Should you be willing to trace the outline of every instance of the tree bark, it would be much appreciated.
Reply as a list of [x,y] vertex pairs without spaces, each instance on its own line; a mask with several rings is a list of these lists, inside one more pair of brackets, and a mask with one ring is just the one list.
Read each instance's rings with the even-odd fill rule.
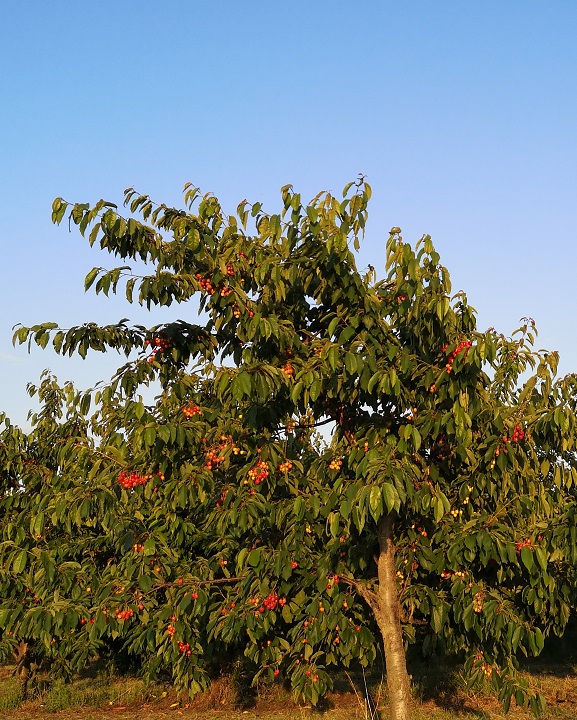
[[15,647],[13,651],[13,656],[16,663],[16,668],[15,673],[17,674],[19,682],[19,696],[22,701],[27,700],[28,688],[28,682],[29,678],[31,661],[30,656],[30,645],[25,641],[20,641]]
[[378,524],[379,555],[378,560],[378,609],[375,614],[383,638],[386,668],[387,684],[390,702],[391,720],[410,720],[410,681],[407,670],[400,618],[400,606],[396,583],[396,573],[394,559],[396,549],[393,540],[394,513],[389,513],[381,518]]

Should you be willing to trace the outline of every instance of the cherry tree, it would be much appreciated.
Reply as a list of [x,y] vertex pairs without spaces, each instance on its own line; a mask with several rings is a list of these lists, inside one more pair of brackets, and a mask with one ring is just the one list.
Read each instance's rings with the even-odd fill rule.
[[[83,524],[92,525],[91,547],[77,569],[91,589],[74,636],[94,645],[117,638],[154,674],[160,666],[170,667],[180,687],[199,692],[223,657],[245,656],[256,677],[284,675],[297,693],[317,702],[331,686],[330,666],[372,665],[383,650],[392,719],[404,720],[410,716],[410,685],[404,647],[419,643],[424,653],[462,654],[470,682],[489,681],[508,709],[512,698],[539,711],[543,701],[519,680],[517,656],[539,654],[548,633],[562,633],[575,599],[573,568],[576,545],[571,523],[575,510],[575,377],[556,378],[557,354],[534,350],[535,329],[530,319],[511,337],[477,328],[475,313],[463,293],[452,294],[449,276],[427,235],[412,247],[394,227],[387,242],[385,277],[357,270],[355,258],[366,225],[370,188],[363,178],[345,188],[342,200],[323,192],[306,205],[290,185],[282,189],[282,210],[275,215],[245,201],[229,216],[215,197],[187,184],[182,209],[168,207],[130,189],[125,192],[126,217],[112,203],[72,204],[57,198],[52,209],[56,224],[67,217],[95,244],[125,263],[113,269],[94,268],[84,285],[106,295],[123,291],[128,299],[150,308],[179,304],[179,319],[151,327],[88,324],[65,330],[50,322],[16,329],[15,342],[49,343],[62,355],[118,349],[128,361],[98,390],[75,394],[76,408],[92,429],[60,445],[54,474],[68,489],[53,492],[47,500],[51,532],[75,533]],[[12,575],[25,573],[32,592],[45,582],[29,549],[24,564],[21,540],[2,545]],[[7,602],[0,607],[20,636],[28,615]],[[140,395],[146,385],[159,388],[153,405]],[[95,561],[98,544],[105,546],[106,562]],[[64,603],[80,603],[69,592]]]

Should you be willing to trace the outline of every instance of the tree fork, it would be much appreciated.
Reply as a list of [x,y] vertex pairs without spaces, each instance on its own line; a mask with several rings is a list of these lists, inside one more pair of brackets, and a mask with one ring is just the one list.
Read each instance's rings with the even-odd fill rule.
[[410,708],[410,680],[407,670],[400,618],[400,604],[396,586],[396,575],[394,559],[396,549],[393,540],[394,513],[388,513],[379,520],[377,529],[379,546],[378,569],[378,610],[376,617],[383,639],[388,689],[390,702],[391,720],[409,720]]

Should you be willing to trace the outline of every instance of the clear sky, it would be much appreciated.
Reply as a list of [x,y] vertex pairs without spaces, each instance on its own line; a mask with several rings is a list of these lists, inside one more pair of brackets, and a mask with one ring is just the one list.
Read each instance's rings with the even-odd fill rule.
[[1,365],[0,406],[16,423],[24,423],[31,401],[24,388],[46,368],[84,388],[108,377],[122,359],[94,354],[84,360],[59,358],[49,349],[12,347],[12,325],[55,321],[66,327],[88,321],[115,322],[124,316],[149,325],[177,316],[190,318],[192,307],[148,314],[138,307],[83,293],[83,277],[94,265],[115,266],[66,225],[52,227],[49,212],[54,196],[89,203],[102,197],[120,203],[123,189],[131,185],[162,202],[178,204],[185,181],[216,194],[231,212],[240,200],[263,201],[270,212],[279,209],[279,188],[289,182],[307,198],[324,189],[336,192],[362,172],[374,187],[368,229],[359,264],[372,264],[382,273],[387,230],[398,224],[409,241],[429,232],[452,276],[454,291],[464,290],[479,313],[479,324],[510,334],[524,315],[535,318],[539,331],[538,346],[560,350],[562,373],[577,371],[577,341],[575,336],[577,233],[577,5],[574,0],[457,0],[391,0],[262,2],[171,0],[101,0],[97,3],[29,0],[3,3],[0,30],[1,105],[0,120],[0,361]]

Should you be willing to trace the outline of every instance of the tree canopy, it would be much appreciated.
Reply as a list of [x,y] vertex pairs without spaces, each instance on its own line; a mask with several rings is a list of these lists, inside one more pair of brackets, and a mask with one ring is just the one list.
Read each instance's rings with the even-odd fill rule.
[[[358,271],[355,256],[366,225],[370,188],[363,178],[346,186],[341,200],[324,192],[305,205],[291,186],[283,187],[281,212],[267,215],[260,203],[241,202],[235,215],[227,215],[215,197],[186,185],[183,210],[160,205],[130,189],[125,192],[126,218],[111,203],[76,204],[55,200],[52,220],[70,219],[89,240],[125,263],[111,270],[94,268],[84,285],[106,295],[119,292],[149,308],[179,304],[180,319],[147,328],[122,322],[103,327],[90,323],[64,331],[52,322],[17,329],[14,338],[71,355],[116,349],[128,356],[111,381],[88,393],[60,387],[47,375],[36,389],[44,405],[29,436],[6,423],[3,435],[2,561],[0,619],[5,647],[24,637],[74,670],[107,643],[118,642],[152,674],[168,667],[181,688],[199,692],[224,657],[243,656],[252,664],[254,677],[284,675],[298,694],[317,702],[331,685],[330,666],[371,665],[383,648],[393,719],[409,718],[409,685],[404,646],[419,644],[423,653],[461,654],[472,684],[486,677],[508,708],[512,697],[538,712],[543,702],[517,678],[517,655],[538,655],[548,633],[562,633],[575,601],[575,376],[556,378],[557,354],[534,350],[536,329],[529,319],[511,336],[477,329],[476,316],[464,293],[452,294],[449,275],[427,235],[414,247],[393,227],[387,242],[385,276]],[[144,402],[140,393],[147,384],[159,388],[154,404]]]

